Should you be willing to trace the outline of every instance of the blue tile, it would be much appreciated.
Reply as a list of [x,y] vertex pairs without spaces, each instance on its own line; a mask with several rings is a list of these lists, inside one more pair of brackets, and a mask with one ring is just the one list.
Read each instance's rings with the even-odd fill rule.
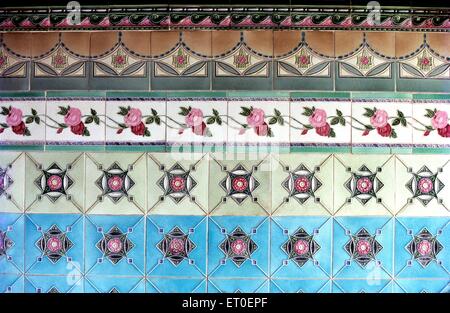
[[208,293],[265,293],[269,292],[269,280],[265,279],[210,279],[208,282]]
[[268,218],[262,217],[236,216],[220,216],[218,217],[210,217],[209,221],[208,242],[208,271],[210,277],[238,277],[245,278],[268,277],[269,267],[269,226],[270,222]]
[[84,264],[84,240],[84,219],[82,215],[74,214],[26,214],[25,225],[26,234],[25,243],[25,269],[27,274],[41,274],[82,275]]
[[334,219],[333,244],[333,277],[338,278],[391,279],[393,270],[393,219],[386,217],[340,217]]
[[434,279],[430,280],[422,279],[397,279],[393,288],[394,292],[399,293],[419,293],[423,292],[428,293],[450,293],[450,278],[448,279]]
[[170,278],[151,278],[147,280],[146,291],[148,293],[205,293],[207,284],[206,279],[194,278],[178,278],[174,279]]
[[333,219],[326,217],[274,217],[271,226],[271,276],[274,278],[329,278],[331,274],[332,221]]
[[418,218],[397,218],[395,228],[395,274],[396,278],[447,278],[450,282],[450,274],[448,270],[450,267],[450,236],[449,219],[436,217]]
[[97,276],[90,276],[86,277],[85,284],[85,292],[88,293],[145,293],[145,281],[143,277],[128,277],[106,276],[99,275]]
[[23,215],[17,214],[0,213],[0,235],[3,242],[4,255],[0,255],[0,274],[6,273],[18,275],[23,273],[24,269],[24,219]]
[[270,286],[270,292],[273,293],[331,293],[331,280],[316,279],[312,280],[286,279],[272,279]]
[[86,241],[85,270],[86,274],[91,275],[143,276],[145,272],[144,255],[145,239],[145,217],[138,215],[123,215],[117,216],[109,215],[91,215],[86,218]]
[[147,222],[147,275],[152,276],[202,277],[206,275],[207,218],[200,216],[165,216],[149,216]]
[[23,275],[7,274],[0,274],[0,293],[23,293],[24,291],[24,279]]
[[393,293],[393,285],[392,280],[379,279],[375,279],[355,280],[334,280],[332,288],[333,293]]
[[80,293],[84,292],[84,281],[82,277],[78,275],[58,276],[53,275],[39,276],[27,275],[25,278],[25,292],[28,293]]

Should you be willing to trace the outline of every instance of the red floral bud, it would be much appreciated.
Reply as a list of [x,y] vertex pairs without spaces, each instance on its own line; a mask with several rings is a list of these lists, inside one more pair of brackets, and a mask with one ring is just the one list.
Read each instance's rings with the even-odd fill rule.
[[3,133],[4,129],[5,128],[0,128],[0,133]]
[[302,129],[301,135],[304,135],[308,133],[308,129],[304,129],[303,131]]
[[121,134],[123,132],[123,128],[121,128],[117,130],[116,134]]
[[430,131],[428,130],[426,130],[423,135],[426,136],[428,136],[430,133]]
[[362,134],[362,136],[367,136],[369,134],[369,130],[366,129]]
[[178,134],[183,134],[184,133],[184,129],[182,128],[178,130]]
[[56,132],[58,134],[60,134],[63,130],[63,128],[58,128]]

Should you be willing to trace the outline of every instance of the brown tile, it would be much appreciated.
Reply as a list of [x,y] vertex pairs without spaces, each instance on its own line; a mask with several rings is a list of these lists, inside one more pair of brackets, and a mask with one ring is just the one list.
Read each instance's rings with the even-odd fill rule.
[[310,31],[306,33],[306,38],[305,36],[306,41],[311,48],[317,52],[323,54],[327,56],[334,57],[335,54],[334,49],[334,33],[329,31]]
[[94,57],[105,53],[113,47],[118,41],[119,37],[119,33],[117,32],[112,31],[110,32],[92,32],[91,35],[90,54]]
[[178,31],[152,31],[151,34],[151,54],[153,57],[158,56],[167,52],[171,49],[177,44],[179,40],[180,32]]
[[253,31],[244,31],[244,40],[248,45],[248,46],[257,51],[267,56],[273,56],[273,30],[267,31],[263,31],[255,30]]
[[151,36],[149,31],[125,31],[123,33],[122,40],[125,46],[132,51],[138,54],[145,56],[151,56],[150,49],[150,44]]
[[59,33],[57,32],[45,32],[41,33],[32,33],[32,45],[31,52],[33,57],[37,57],[42,55],[48,52],[58,43],[59,39]]
[[395,53],[396,57],[400,57],[411,54],[417,49],[418,49],[423,42],[423,33],[395,32]]
[[431,33],[427,34],[427,41],[433,50],[434,50],[442,56],[449,57],[450,55],[450,34],[448,33]]
[[89,32],[63,32],[61,37],[62,41],[68,49],[80,55],[88,57],[90,54],[90,37],[91,33]]
[[14,52],[18,54],[23,56],[30,57],[31,55],[31,33],[4,33],[3,36],[3,40],[6,46]]
[[217,56],[225,53],[231,49],[236,45],[237,45],[240,39],[240,31],[233,31],[227,30],[223,31],[222,30],[218,31],[212,31],[212,52],[213,56]]
[[275,57],[284,55],[288,53],[298,46],[301,41],[301,36],[302,32],[294,30],[282,30],[280,31],[274,31],[273,35],[274,37],[273,42],[274,40],[274,55]]
[[390,57],[395,57],[395,33],[391,32],[367,32],[366,36],[368,44],[376,51],[381,54]]
[[345,55],[357,49],[363,41],[363,32],[355,31],[335,31],[335,56],[337,57]]
[[189,48],[200,54],[207,56],[211,56],[212,44],[211,31],[203,31],[189,31],[183,32],[183,40]]

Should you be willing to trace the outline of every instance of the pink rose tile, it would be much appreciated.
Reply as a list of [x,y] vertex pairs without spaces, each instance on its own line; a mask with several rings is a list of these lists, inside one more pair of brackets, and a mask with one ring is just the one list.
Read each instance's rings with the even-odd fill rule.
[[429,101],[425,102],[413,102],[413,113],[412,124],[414,125],[413,134],[413,141],[414,145],[441,145],[450,146],[450,102],[442,102]]

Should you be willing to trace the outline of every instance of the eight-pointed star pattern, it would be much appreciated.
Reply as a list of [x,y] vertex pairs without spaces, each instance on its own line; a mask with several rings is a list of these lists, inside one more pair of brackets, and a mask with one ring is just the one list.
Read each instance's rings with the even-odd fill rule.
[[97,241],[96,247],[102,252],[103,256],[107,258],[112,264],[116,264],[124,258],[126,258],[130,250],[133,249],[134,245],[128,238],[128,234],[121,231],[118,226],[114,226],[107,232],[109,233],[104,233],[102,238],[98,243]]
[[344,248],[353,260],[355,260],[358,264],[364,268],[370,261],[375,260],[377,255],[383,248],[380,243],[376,240],[375,236],[370,235],[368,231],[364,228],[362,228],[354,235],[350,235],[350,240],[346,244]]
[[0,258],[8,254],[7,253],[8,249],[9,249],[14,245],[13,241],[10,240],[7,235],[6,232],[4,232],[0,230]]
[[364,165],[359,168],[358,172],[352,172],[350,178],[346,181],[344,185],[351,195],[351,198],[355,198],[359,201],[364,205],[372,198],[377,198],[377,192],[384,186],[382,182],[376,177],[377,173],[371,172],[367,166]]
[[225,199],[229,197],[233,199],[236,203],[240,205],[243,201],[249,197],[254,199],[253,194],[254,190],[260,185],[253,175],[253,171],[257,171],[255,167],[249,172],[243,165],[239,164],[231,171],[224,169],[228,175],[219,183],[222,188],[226,193]]
[[57,163],[52,163],[46,170],[42,170],[42,174],[35,180],[35,184],[40,190],[42,195],[47,196],[50,201],[54,203],[62,196],[71,197],[67,194],[67,190],[72,186],[74,182],[67,173],[67,169],[63,170]]
[[157,244],[157,247],[163,255],[163,257],[169,260],[174,266],[178,266],[183,260],[188,258],[191,251],[196,248],[196,245],[189,239],[189,235],[184,233],[179,227],[174,227],[171,231],[164,235],[163,239]]
[[49,228],[49,230],[42,234],[41,238],[36,242],[36,246],[41,250],[42,254],[48,258],[54,264],[58,262],[62,257],[66,256],[67,252],[72,248],[73,244],[69,239],[66,233],[62,231],[55,224]]
[[13,184],[13,181],[11,177],[7,173],[9,168],[7,167],[4,169],[0,167],[0,198],[4,193],[7,198],[9,196],[6,192],[9,187]]
[[313,236],[309,235],[303,228],[299,228],[293,235],[290,235],[288,240],[283,244],[282,248],[284,252],[288,255],[288,259],[293,260],[301,268],[308,260],[312,260],[314,256],[320,248],[318,244],[313,238]]
[[163,176],[157,181],[158,187],[159,185],[164,192],[164,196],[168,196],[176,203],[178,203],[186,197],[186,196],[191,197],[191,191],[197,184],[190,174],[190,170],[186,171],[180,164],[176,163],[169,170],[165,170]]
[[445,186],[438,178],[438,173],[433,173],[427,166],[423,166],[417,173],[412,173],[413,176],[406,184],[407,189],[411,192],[414,198],[416,198],[425,206],[434,198],[438,199],[438,194]]
[[288,177],[282,182],[282,185],[288,193],[290,198],[292,197],[302,204],[312,197],[313,198],[315,197],[314,193],[321,187],[322,183],[315,177],[315,173],[310,171],[304,164],[300,164],[294,171],[290,172]]
[[426,228],[423,228],[418,234],[414,235],[412,240],[407,244],[406,248],[410,253],[414,259],[418,261],[424,268],[431,262],[434,260],[437,260],[437,256],[443,248],[442,244],[438,241],[436,237],[431,234]]
[[96,184],[102,191],[102,196],[106,196],[110,198],[115,204],[124,197],[128,197],[126,198],[131,199],[133,198],[127,192],[135,185],[134,181],[130,178],[128,174],[128,170],[124,171],[115,161],[107,170],[103,170],[103,174],[97,179]]
[[226,235],[226,240],[222,241],[219,247],[226,256],[226,258],[231,260],[238,268],[248,259],[250,259],[252,254],[258,247],[249,235],[248,235],[238,226],[233,232]]

